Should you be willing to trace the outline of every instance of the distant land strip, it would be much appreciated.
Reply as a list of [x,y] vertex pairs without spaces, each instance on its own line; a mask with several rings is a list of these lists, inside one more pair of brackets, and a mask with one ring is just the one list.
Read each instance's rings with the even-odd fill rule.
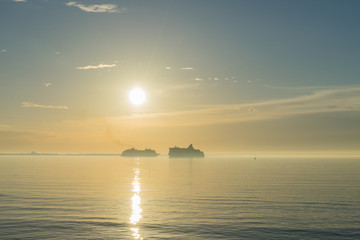
[[40,153],[32,152],[30,153],[0,153],[0,157],[2,155],[7,156],[12,155],[16,156],[21,155],[40,156],[121,156],[121,154],[119,153]]

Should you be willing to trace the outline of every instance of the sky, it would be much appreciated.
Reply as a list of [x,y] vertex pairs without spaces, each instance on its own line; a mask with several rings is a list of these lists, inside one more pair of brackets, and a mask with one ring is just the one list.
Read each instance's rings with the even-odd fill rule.
[[[80,1],[44,0],[0,0],[0,152],[114,153],[119,153],[128,148],[152,148],[165,155],[171,146],[185,147],[191,143],[206,153],[223,154],[283,154],[287,153],[306,154],[359,154],[360,132],[360,34],[359,1],[303,0],[294,1],[280,0],[196,0],[84,0]],[[142,88],[146,94],[146,103],[134,106],[128,99],[129,92],[136,87]]]

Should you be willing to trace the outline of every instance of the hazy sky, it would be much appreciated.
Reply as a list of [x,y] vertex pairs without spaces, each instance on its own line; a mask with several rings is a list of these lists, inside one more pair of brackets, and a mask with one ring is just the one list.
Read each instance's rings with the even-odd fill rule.
[[[52,0],[0,0],[0,152],[120,152],[129,147],[143,148],[151,147],[166,155],[169,146],[186,146],[191,143],[208,153],[236,153],[253,154],[269,152],[283,153],[288,152],[338,152],[351,153],[359,151],[360,135],[360,16],[360,1],[342,0],[281,1],[233,0],[93,0],[72,1]],[[135,87],[142,87],[147,95],[146,104],[133,106],[128,99],[128,92]]]

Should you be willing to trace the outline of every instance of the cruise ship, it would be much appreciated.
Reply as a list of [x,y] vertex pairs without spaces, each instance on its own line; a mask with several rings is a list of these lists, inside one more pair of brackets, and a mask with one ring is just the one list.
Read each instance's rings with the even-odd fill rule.
[[198,149],[194,149],[193,145],[191,144],[186,148],[181,148],[177,147],[169,148],[169,157],[174,158],[202,158],[204,157],[204,153]]

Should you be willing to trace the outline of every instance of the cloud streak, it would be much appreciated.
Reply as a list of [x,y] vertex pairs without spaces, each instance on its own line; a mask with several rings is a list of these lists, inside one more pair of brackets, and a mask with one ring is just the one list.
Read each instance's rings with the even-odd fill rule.
[[117,5],[111,4],[101,4],[87,5],[83,4],[73,1],[66,3],[65,5],[69,6],[76,7],[86,12],[105,13],[123,13],[127,10],[125,8],[119,9],[118,9]]
[[11,126],[7,124],[0,124],[0,130],[7,129],[9,129]]
[[21,107],[28,108],[37,108],[50,109],[54,109],[67,110],[68,108],[67,106],[57,105],[42,105],[29,102],[22,102],[21,105]]
[[195,126],[232,123],[243,122],[258,121],[283,118],[291,116],[309,114],[315,114],[333,112],[360,111],[360,88],[359,88],[338,89],[326,90],[314,92],[313,94],[292,98],[276,100],[271,100],[262,102],[245,104],[217,105],[209,105],[197,106],[197,109],[192,110],[144,114],[140,114],[128,116],[123,116],[113,119],[127,124],[140,126],[155,126],[159,127],[164,126]]
[[111,68],[116,66],[116,64],[99,64],[97,65],[89,65],[81,67],[76,67],[76,69],[81,70],[97,69],[107,68]]

